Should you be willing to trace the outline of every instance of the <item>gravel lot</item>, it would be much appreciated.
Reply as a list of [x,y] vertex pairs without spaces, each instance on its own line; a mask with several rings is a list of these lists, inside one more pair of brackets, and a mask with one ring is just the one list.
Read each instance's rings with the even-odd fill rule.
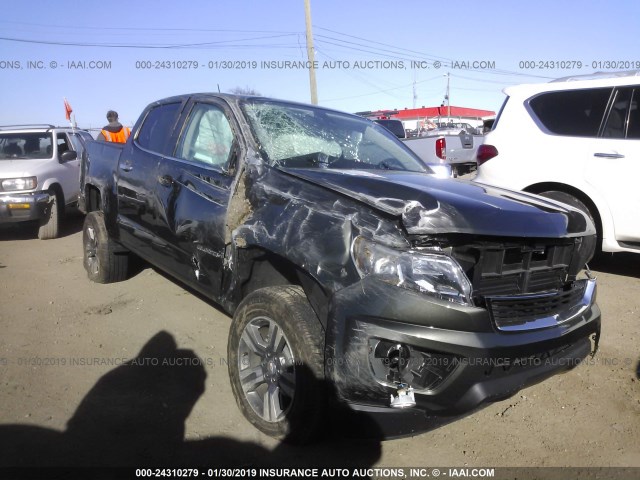
[[[302,465],[308,462],[330,466],[385,467],[640,466],[640,255],[620,254],[601,258],[592,266],[599,280],[598,302],[603,313],[603,330],[598,356],[573,370],[525,390],[510,399],[490,405],[470,415],[410,438],[382,441],[358,441],[336,436],[315,446],[293,448],[261,435],[240,415],[231,392],[225,362],[229,317],[153,269],[142,266],[131,279],[117,284],[99,285],[89,282],[82,267],[81,215],[68,220],[62,239],[39,241],[33,229],[11,226],[0,229],[0,466],[23,464],[96,465],[150,465],[174,456],[182,461],[214,466],[222,462],[251,463],[255,458],[268,459],[272,465]],[[161,371],[146,366],[121,366],[125,360],[154,355],[183,362]],[[185,359],[202,359],[187,366]]]

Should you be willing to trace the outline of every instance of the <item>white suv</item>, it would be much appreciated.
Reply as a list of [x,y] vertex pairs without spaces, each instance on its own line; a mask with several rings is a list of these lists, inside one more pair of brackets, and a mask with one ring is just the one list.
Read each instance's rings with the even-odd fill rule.
[[488,184],[540,194],[581,209],[590,215],[596,226],[603,251],[614,252],[624,251],[640,253],[640,187],[638,176],[640,170],[640,71],[635,71],[570,77],[543,84],[521,85],[505,89],[506,99],[491,131],[486,134],[484,143],[477,152],[478,170],[475,182]]
[[86,142],[94,140],[87,131],[69,128],[56,127],[48,125],[0,127],[0,223],[38,221],[40,225],[38,235],[42,239],[56,238],[59,233],[59,224],[66,208],[77,205],[80,181],[80,161],[84,153]]

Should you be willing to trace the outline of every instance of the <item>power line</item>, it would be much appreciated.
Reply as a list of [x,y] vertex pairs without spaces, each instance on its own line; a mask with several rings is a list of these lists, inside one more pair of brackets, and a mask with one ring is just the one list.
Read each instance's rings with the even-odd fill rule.
[[17,22],[0,20],[0,23],[12,24],[65,29],[68,34],[68,30],[72,29],[76,30],[81,29],[91,30],[93,32],[100,30],[112,31],[117,30],[138,32],[139,31],[155,31],[164,32],[168,31],[183,32],[213,32],[236,33],[262,33],[285,34],[299,34],[302,32],[296,31],[283,31],[261,30],[247,30],[225,29],[212,29],[190,28],[176,28],[154,27],[109,27],[97,26],[75,25],[57,25],[22,22]]
[[381,45],[386,47],[390,47],[397,50],[404,51],[409,53],[413,53],[423,58],[427,57],[431,57],[436,59],[445,60],[449,60],[446,58],[433,55],[425,55],[424,52],[420,52],[413,50],[408,49],[369,39],[352,35],[321,27],[316,27],[317,29],[326,31],[347,37],[356,39],[364,41],[370,44],[370,43]]
[[173,49],[202,47],[215,47],[219,46],[231,48],[263,47],[271,47],[280,48],[284,47],[293,48],[297,48],[297,45],[274,45],[244,44],[232,45],[228,42],[237,41],[247,41],[269,39],[295,35],[293,34],[282,34],[269,36],[235,40],[225,40],[210,42],[203,42],[171,45],[163,44],[133,44],[73,42],[38,40],[8,37],[0,37],[0,41],[6,41],[24,43],[52,45],[83,47],[120,48],[160,49]]

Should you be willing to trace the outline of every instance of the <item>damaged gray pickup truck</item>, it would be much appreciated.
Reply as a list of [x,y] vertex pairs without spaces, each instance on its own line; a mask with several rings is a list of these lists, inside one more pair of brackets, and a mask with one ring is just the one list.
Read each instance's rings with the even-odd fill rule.
[[502,399],[557,372],[570,369],[596,349],[600,330],[600,311],[595,302],[597,286],[585,268],[595,244],[595,227],[580,210],[537,196],[438,177],[386,129],[360,117],[318,107],[263,98],[213,94],[196,94],[169,98],[147,106],[126,145],[90,143],[82,174],[81,208],[87,213],[83,234],[84,264],[90,279],[102,283],[125,280],[130,254],[135,254],[213,301],[233,317],[228,340],[228,362],[232,388],[242,413],[262,432],[294,442],[308,441],[324,426],[329,404],[336,401],[373,418],[402,410],[431,415],[449,415],[470,411],[485,402]]

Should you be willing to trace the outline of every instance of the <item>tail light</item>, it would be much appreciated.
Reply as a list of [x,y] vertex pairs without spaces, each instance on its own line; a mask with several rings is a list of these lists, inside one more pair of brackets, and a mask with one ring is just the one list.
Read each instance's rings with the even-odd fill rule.
[[435,145],[436,151],[436,156],[442,160],[446,160],[446,142],[445,138],[438,138]]
[[496,147],[492,145],[483,144],[478,147],[476,159],[478,167],[479,166],[498,155],[498,151]]

